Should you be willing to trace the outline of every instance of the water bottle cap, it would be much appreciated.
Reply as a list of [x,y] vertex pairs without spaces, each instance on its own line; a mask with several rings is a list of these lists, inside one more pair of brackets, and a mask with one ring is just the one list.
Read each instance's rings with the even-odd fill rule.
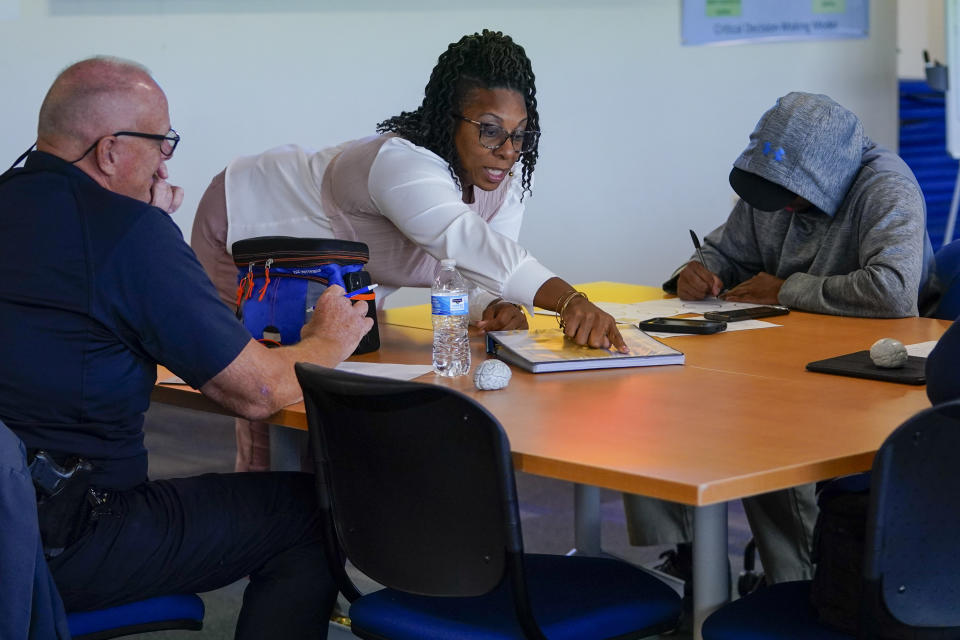
[[441,268],[452,268],[456,267],[456,260],[451,258],[441,259]]

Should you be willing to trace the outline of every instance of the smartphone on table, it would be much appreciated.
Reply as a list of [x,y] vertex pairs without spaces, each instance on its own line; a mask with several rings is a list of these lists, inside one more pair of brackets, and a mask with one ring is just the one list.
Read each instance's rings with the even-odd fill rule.
[[703,315],[705,319],[727,322],[734,322],[788,314],[790,310],[786,307],[777,305],[760,306],[726,311],[706,312]]
[[694,334],[711,334],[726,330],[726,325],[725,321],[706,320],[686,318],[658,317],[639,322],[638,326],[641,330],[648,331]]

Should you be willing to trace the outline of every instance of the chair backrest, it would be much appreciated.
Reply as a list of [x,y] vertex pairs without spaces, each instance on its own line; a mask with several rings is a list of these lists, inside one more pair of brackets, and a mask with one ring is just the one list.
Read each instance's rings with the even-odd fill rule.
[[357,375],[301,363],[295,369],[304,393],[311,446],[316,460],[321,509],[329,512],[344,553],[359,570],[386,586],[411,593],[435,596],[474,596],[489,592],[500,582],[511,559],[522,551],[519,516],[509,444],[500,424],[484,408],[462,393],[440,386]]
[[942,404],[920,412],[896,429],[883,443],[874,461],[864,570],[868,603],[880,601],[892,616],[903,624],[919,627],[960,627],[960,557],[956,547],[960,529],[960,400]]
[[0,590],[0,638],[66,638],[70,636],[64,607],[43,555],[40,531],[38,526],[34,488],[27,465],[26,450],[22,441],[0,421]]
[[940,248],[935,254],[936,270],[941,289],[941,297],[936,309],[932,314],[933,317],[950,320],[954,320],[960,317],[960,240],[956,240]]

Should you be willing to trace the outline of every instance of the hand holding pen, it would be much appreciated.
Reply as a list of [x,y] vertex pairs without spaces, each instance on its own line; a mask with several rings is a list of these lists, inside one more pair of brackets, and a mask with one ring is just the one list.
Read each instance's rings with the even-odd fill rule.
[[690,229],[690,235],[696,251],[698,260],[690,261],[679,274],[677,285],[677,293],[680,298],[686,300],[701,300],[708,297],[718,296],[723,289],[723,284],[719,277],[708,269],[705,263],[701,246],[699,240],[694,231]]

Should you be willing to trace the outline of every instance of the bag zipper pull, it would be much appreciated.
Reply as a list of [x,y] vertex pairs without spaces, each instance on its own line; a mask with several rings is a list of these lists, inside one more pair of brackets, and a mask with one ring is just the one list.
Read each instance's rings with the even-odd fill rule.
[[262,301],[264,297],[268,287],[270,283],[270,267],[274,260],[270,258],[266,260],[265,267],[265,281],[263,287],[260,289],[259,294],[258,301]]

